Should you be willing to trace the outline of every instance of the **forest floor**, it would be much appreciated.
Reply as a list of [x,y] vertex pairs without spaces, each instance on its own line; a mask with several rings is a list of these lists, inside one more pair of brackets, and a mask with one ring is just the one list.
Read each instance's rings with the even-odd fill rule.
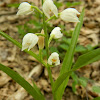
[[[50,84],[50,82],[48,78],[48,74],[46,68],[43,67],[39,62],[29,55],[24,52],[20,51],[22,50],[20,49],[10,42],[4,38],[5,37],[0,36],[0,63],[1,63],[9,67],[20,74],[22,76],[26,79],[28,78],[28,77],[31,73],[33,70],[33,73],[31,77],[31,80],[34,80],[37,85],[45,96],[46,98],[46,100],[52,100],[52,94]],[[89,44],[91,44],[93,46],[98,45],[99,42],[100,44],[100,0],[79,0],[83,3],[75,7],[80,13],[83,7],[85,7],[85,13],[83,26],[80,33],[79,40],[80,41],[79,44],[85,46]],[[30,19],[34,19],[35,18],[31,16],[33,15],[23,16],[17,16],[16,14],[18,10],[17,8],[6,6],[9,4],[18,3],[24,1],[24,0],[0,0],[0,30],[1,30],[6,33],[13,38],[20,42],[23,40],[20,38],[19,37],[17,25],[23,25],[27,21]],[[32,97],[13,80],[7,75],[4,72],[0,71],[0,100],[33,100]],[[100,94],[92,92],[92,84],[88,82],[86,89],[81,86],[76,86],[77,92],[75,93],[73,93],[72,88],[72,83],[73,81],[71,77],[68,84],[68,86],[65,90],[62,100],[91,100],[96,97],[100,96]],[[76,74],[80,77],[85,77],[95,81],[94,84],[98,86],[100,86],[100,61],[95,62],[95,63],[85,66],[82,68],[76,71]],[[67,31],[68,30],[72,29],[75,27],[76,23],[66,23],[66,24],[59,19],[58,20],[54,22],[55,21],[50,22],[53,23],[55,27],[56,26],[59,24],[61,24],[65,25]],[[55,81],[56,78],[57,79],[59,73],[60,67],[59,65],[58,67],[56,67],[52,68],[52,75]],[[40,6],[39,0],[25,0],[26,1],[35,3],[35,5]],[[36,53],[38,53],[37,47],[35,47],[33,51]],[[72,2],[76,1],[80,1],[78,0],[67,0]],[[65,9],[65,7],[61,7],[63,8],[58,10],[60,11],[63,9]],[[79,55],[75,55],[76,57]],[[60,0],[63,1],[64,3],[64,0]]]

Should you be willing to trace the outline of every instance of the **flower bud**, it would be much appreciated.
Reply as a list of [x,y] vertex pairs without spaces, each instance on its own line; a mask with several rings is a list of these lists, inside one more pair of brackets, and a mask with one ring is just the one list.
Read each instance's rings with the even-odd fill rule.
[[[44,47],[44,36],[38,36],[39,38],[38,43],[39,49],[43,49]],[[44,30],[42,28],[41,34],[44,34]]]
[[43,11],[45,15],[49,18],[50,18],[50,14],[49,16],[50,11],[53,12],[56,17],[58,17],[58,12],[57,8],[54,4],[52,0],[45,0],[45,2],[43,4]]
[[32,33],[28,33],[23,37],[22,46],[22,51],[28,48],[28,51],[36,45],[38,41],[38,36]]
[[52,31],[50,35],[50,37],[53,37],[55,39],[61,38],[63,35],[60,30],[62,29],[59,27],[55,27]]
[[48,59],[48,64],[51,65],[53,64],[58,65],[60,64],[59,55],[59,54],[55,52],[53,53],[52,53]]
[[70,22],[80,22],[77,16],[78,15],[80,14],[76,9],[72,8],[69,8],[65,9],[65,10],[61,12],[60,17],[63,21]]
[[25,2],[24,2],[19,5],[17,15],[21,15],[25,14],[26,15],[30,14],[35,10],[33,10],[31,5],[29,3]]

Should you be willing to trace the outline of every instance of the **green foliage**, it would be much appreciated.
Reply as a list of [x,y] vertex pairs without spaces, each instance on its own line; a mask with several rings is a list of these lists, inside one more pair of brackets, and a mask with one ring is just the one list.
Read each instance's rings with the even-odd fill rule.
[[38,94],[42,95],[41,91],[40,90],[34,82],[35,81],[31,81],[33,82],[33,87],[35,90],[35,92],[36,90]]
[[76,62],[73,67],[73,70],[76,70],[84,66],[94,62],[100,60],[100,49],[95,49],[97,50],[93,50],[84,54],[78,58]]
[[56,2],[55,0],[54,4],[55,4],[57,8],[59,8],[64,4],[61,2]]
[[84,77],[78,77],[76,73],[74,72],[72,72],[71,76],[73,80],[72,87],[73,92],[75,93],[76,91],[76,85],[80,86],[80,85],[84,87],[85,89],[87,86],[88,82],[92,83],[93,85],[94,81],[88,78]]
[[0,65],[0,70],[1,70],[7,74],[8,75],[20,85],[31,95],[32,95],[35,100],[45,100],[44,96],[41,94],[43,93],[41,93],[37,91],[36,92],[36,87],[35,89],[22,77],[16,72],[11,69],[10,68],[5,66],[1,64]]
[[[75,50],[75,49],[77,42],[81,27],[82,27],[84,14],[84,9],[83,9],[80,16],[79,21],[80,19],[80,23],[77,23],[77,24],[73,33],[72,39],[71,40],[71,44],[66,54],[62,64],[60,75],[62,75],[66,70],[69,71],[70,71],[72,63],[73,58]],[[68,76],[63,83],[62,85],[61,83],[61,85],[56,93],[56,96],[57,100],[61,100],[63,93],[68,82],[69,78]]]
[[92,89],[93,92],[100,93],[100,86],[93,86]]
[[100,100],[100,97],[97,97],[92,100]]
[[83,77],[81,77],[77,80],[79,80],[79,84],[80,84],[84,87],[88,86],[87,85],[87,79]]
[[76,85],[83,85],[81,86],[86,87],[87,85],[87,83],[89,79],[88,79],[84,77],[78,77],[76,73],[75,75],[75,72],[72,72],[71,76],[73,80],[72,87],[73,92],[75,93],[76,91]]
[[69,9],[69,7],[74,7],[81,4],[81,2],[74,2],[70,3],[72,2],[67,2],[66,5]]
[[54,83],[53,88],[53,92],[56,92],[60,86],[64,81],[65,79],[71,75],[72,71],[68,71],[70,72],[65,72],[64,74],[60,75]]
[[18,3],[11,3],[13,4],[9,4],[6,6],[11,7],[18,8],[20,4]]
[[[61,45],[58,45],[57,49],[60,49],[60,51],[65,51],[63,52],[68,51],[69,47],[71,43],[71,38],[67,38],[67,36],[63,36],[65,37],[62,37],[62,41],[58,42],[60,41],[56,41]],[[85,47],[79,44],[79,40],[75,49],[75,53],[82,53],[82,54],[90,51],[94,49],[91,45],[88,45]]]

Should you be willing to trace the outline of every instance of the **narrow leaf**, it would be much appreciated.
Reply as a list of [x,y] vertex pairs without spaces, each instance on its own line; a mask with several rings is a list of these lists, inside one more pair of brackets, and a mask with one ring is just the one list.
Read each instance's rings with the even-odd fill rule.
[[92,100],[100,100],[100,97],[97,97]]
[[[73,59],[76,46],[77,42],[81,27],[82,27],[84,14],[84,8],[81,13],[80,18],[79,17],[80,22],[78,23],[77,24],[73,33],[72,40],[71,38],[71,43],[67,52],[66,53],[65,58],[64,58],[60,73],[60,75],[67,71],[70,71],[72,64]],[[68,76],[65,81],[63,83],[59,88],[57,92],[56,93],[56,98],[57,100],[61,100],[62,96],[64,92],[65,88],[67,85],[69,78]]]
[[41,91],[40,90],[34,82],[33,80],[33,86],[34,88],[38,93],[42,95]]
[[81,77],[78,79],[80,84],[84,87],[88,86],[87,85],[87,79],[83,78],[85,77]]
[[72,84],[72,89],[75,94],[76,91],[76,87],[77,83],[74,81]]
[[73,65],[73,70],[76,70],[84,66],[94,62],[98,60],[100,60],[100,47],[99,49],[93,50],[85,54],[84,54],[78,58],[74,66]]
[[68,71],[70,72],[66,72],[57,78],[57,79],[54,83],[53,88],[53,92],[56,92],[59,87],[70,74],[71,76],[72,71]]
[[45,100],[43,95],[38,93],[27,81],[16,72],[11,69],[10,68],[5,66],[1,64],[0,65],[0,70],[1,70],[7,74],[8,75],[20,85],[31,95],[32,95],[32,97],[36,100]]

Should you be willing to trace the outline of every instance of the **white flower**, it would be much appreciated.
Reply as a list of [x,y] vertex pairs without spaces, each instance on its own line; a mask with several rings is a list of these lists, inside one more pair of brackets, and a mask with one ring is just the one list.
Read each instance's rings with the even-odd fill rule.
[[61,12],[60,17],[63,21],[70,22],[79,22],[79,20],[77,16],[78,15],[80,14],[76,9],[72,8],[69,8],[65,9],[65,10]]
[[54,4],[52,0],[45,0],[45,2],[43,4],[43,11],[45,15],[49,18],[50,18],[49,12],[51,12],[49,11],[53,12],[56,17],[58,17],[58,12],[57,8]]
[[26,15],[30,14],[35,10],[33,10],[31,5],[29,3],[25,2],[24,2],[19,5],[17,15],[21,15],[25,14]]
[[59,54],[55,52],[53,53],[52,53],[48,59],[48,64],[51,65],[53,64],[58,65],[60,64],[59,55]]
[[28,48],[28,51],[36,45],[38,41],[38,39],[37,35],[36,35],[32,33],[28,33],[23,37],[22,46],[22,51]]
[[55,39],[61,38],[63,35],[60,30],[62,29],[59,27],[55,27],[52,31],[50,35],[50,37],[53,37]]

